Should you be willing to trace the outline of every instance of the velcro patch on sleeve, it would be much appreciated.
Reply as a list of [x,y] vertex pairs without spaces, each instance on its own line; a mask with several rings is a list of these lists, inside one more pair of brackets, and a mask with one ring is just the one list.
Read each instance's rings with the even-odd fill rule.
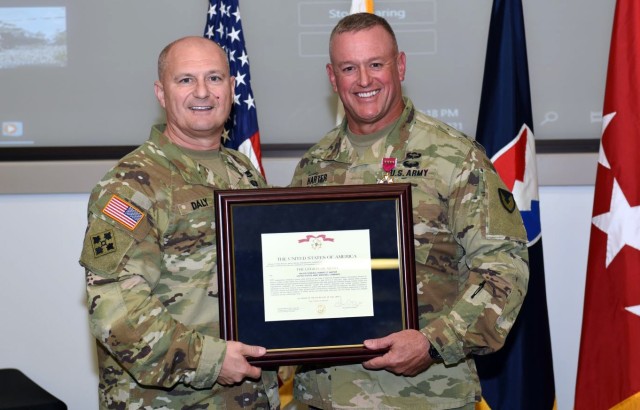
[[135,241],[133,237],[124,230],[116,227],[110,223],[100,218],[92,218],[85,237],[80,261],[82,265],[97,273],[109,275],[115,273],[132,245]]
[[497,173],[491,172],[485,172],[485,190],[488,202],[487,229],[487,235],[492,236],[502,236],[526,242],[526,233],[520,213],[517,208],[515,199],[513,195],[504,185]]

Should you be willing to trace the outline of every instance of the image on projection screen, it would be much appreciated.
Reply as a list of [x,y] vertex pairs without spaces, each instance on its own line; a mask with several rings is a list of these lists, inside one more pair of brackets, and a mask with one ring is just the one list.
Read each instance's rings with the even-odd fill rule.
[[0,7],[0,69],[13,68],[21,66],[58,66],[63,67],[67,65],[66,22],[66,11],[64,7]]
[[[204,36],[209,0],[119,0],[99,1],[77,0],[3,0],[0,5],[0,150],[15,148],[136,146],[148,138],[150,126],[165,119],[154,93],[158,54],[166,44],[185,35]],[[262,144],[313,144],[335,125],[337,100],[326,76],[329,34],[340,18],[348,14],[351,0],[249,0],[241,2],[241,12],[228,10],[241,19],[251,71],[251,79]],[[535,135],[537,139],[592,139],[600,137],[606,68],[615,0],[523,0]],[[407,74],[402,89],[418,109],[474,137],[478,113],[492,0],[375,0],[376,13],[386,18],[395,30],[400,49],[407,55]]]

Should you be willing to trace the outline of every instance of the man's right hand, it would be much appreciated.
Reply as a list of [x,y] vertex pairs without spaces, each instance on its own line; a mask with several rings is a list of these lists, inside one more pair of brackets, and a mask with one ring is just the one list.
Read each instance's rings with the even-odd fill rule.
[[246,345],[240,342],[232,341],[227,341],[227,345],[225,357],[222,366],[222,368],[217,379],[217,383],[224,385],[232,385],[242,382],[245,378],[258,379],[261,374],[261,368],[250,365],[245,357],[260,357],[266,353],[266,348],[258,346]]

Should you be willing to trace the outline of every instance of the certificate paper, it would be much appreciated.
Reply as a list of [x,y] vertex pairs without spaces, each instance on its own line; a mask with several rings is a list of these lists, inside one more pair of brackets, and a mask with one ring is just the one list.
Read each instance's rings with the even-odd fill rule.
[[313,232],[261,233],[263,267],[264,302],[265,322],[373,316],[373,297],[371,271],[371,259],[369,230],[353,230]]

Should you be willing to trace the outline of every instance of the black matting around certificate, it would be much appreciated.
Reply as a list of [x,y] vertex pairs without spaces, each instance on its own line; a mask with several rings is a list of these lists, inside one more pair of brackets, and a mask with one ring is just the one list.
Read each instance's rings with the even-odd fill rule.
[[[272,233],[355,230],[363,229],[369,230],[372,259],[383,258],[398,258],[397,204],[394,199],[374,202],[354,200],[350,202],[290,204],[270,204],[247,207],[235,206],[232,211],[233,235],[233,245],[235,250],[237,331],[238,339],[245,343],[263,346],[272,349],[361,344],[365,338],[381,337],[403,329],[395,318],[402,317],[402,305],[398,303],[401,292],[398,270],[372,270],[372,287],[374,295],[374,316],[348,318],[266,322],[254,320],[265,317],[263,295],[261,244],[261,233]],[[238,273],[256,271],[256,275]],[[260,231],[255,230],[254,226],[260,226]],[[280,214],[283,218],[272,218]]]

